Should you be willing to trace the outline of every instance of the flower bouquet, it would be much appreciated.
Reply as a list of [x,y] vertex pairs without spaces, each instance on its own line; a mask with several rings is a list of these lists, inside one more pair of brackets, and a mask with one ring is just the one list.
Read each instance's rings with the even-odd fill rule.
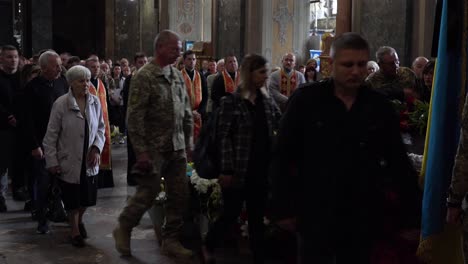
[[189,164],[187,175],[190,177],[190,182],[195,190],[198,196],[200,204],[200,209],[201,213],[207,216],[209,221],[213,222],[220,216],[222,209],[222,205],[223,205],[221,189],[217,179],[205,179],[200,177],[193,168],[190,172],[191,164]]

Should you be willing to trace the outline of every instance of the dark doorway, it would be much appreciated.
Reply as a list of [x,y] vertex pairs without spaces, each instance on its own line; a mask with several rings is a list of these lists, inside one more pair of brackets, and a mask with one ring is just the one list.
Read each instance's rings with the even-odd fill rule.
[[81,59],[85,59],[91,54],[97,54],[100,58],[104,56],[105,46],[105,1],[87,0],[82,0],[78,1],[72,0],[53,0],[53,49],[60,53],[65,52],[69,52],[73,55],[79,56]]

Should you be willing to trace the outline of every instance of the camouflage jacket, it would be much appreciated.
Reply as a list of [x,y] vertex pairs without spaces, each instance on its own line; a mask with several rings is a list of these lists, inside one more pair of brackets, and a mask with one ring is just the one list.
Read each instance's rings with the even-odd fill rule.
[[396,99],[402,102],[404,101],[404,88],[413,88],[415,85],[416,77],[413,71],[406,67],[398,67],[396,78],[391,78],[384,75],[380,70],[372,74],[366,79],[366,83],[373,89],[381,93],[389,99],[392,100]]
[[127,117],[128,123],[128,132],[137,155],[143,152],[147,152],[151,153],[158,152],[175,151],[187,148],[192,148],[192,141],[193,123],[191,107],[182,75],[176,68],[169,66],[162,68],[152,62],[142,67],[132,79],[130,87]]
[[460,138],[457,153],[455,159],[452,177],[449,192],[449,196],[447,200],[449,206],[461,206],[463,199],[468,192],[468,103],[465,103],[462,116]]

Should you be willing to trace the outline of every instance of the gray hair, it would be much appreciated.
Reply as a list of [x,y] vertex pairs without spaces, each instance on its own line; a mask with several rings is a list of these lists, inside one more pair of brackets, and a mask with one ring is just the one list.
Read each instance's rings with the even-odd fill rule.
[[78,65],[71,67],[66,73],[66,78],[68,83],[71,84],[73,81],[84,78],[89,79],[91,78],[91,73],[89,69],[85,67],[80,65]]
[[224,64],[225,63],[224,59],[221,59],[217,61],[217,64]]
[[376,70],[374,71],[378,71],[380,68],[378,64],[374,61],[368,61],[367,63],[367,67],[371,66],[372,67]]
[[43,68],[47,66],[50,58],[53,57],[61,57],[54,51],[52,51],[48,50],[50,51],[45,51],[45,52],[41,54],[38,60],[38,63],[41,68]]
[[383,46],[379,48],[376,53],[376,57],[377,63],[378,63],[382,62],[383,58],[385,55],[389,55],[396,54],[396,50],[394,48],[387,46]]
[[178,38],[176,39],[181,40],[180,35],[175,32],[171,30],[163,30],[156,36],[153,42],[153,46],[154,50],[156,50],[158,45],[163,44],[169,40],[173,38]]

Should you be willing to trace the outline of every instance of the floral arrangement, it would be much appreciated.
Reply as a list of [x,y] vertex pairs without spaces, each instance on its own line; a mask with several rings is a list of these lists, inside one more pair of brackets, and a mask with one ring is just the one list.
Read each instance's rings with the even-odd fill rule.
[[414,97],[410,97],[404,102],[397,100],[391,101],[396,111],[399,115],[400,119],[400,131],[405,132],[414,131],[412,130],[418,131],[421,136],[425,133],[427,125],[429,108],[429,104],[413,98]]
[[429,107],[429,103],[416,100],[414,103],[414,111],[413,111],[409,114],[410,122],[421,135],[425,134],[427,126],[428,120]]
[[206,215],[210,222],[214,222],[220,215],[222,210],[223,203],[222,196],[221,187],[218,183],[218,179],[209,179],[201,178],[193,168],[193,164],[189,163],[187,167],[187,176],[190,177],[190,181],[197,193],[200,201],[200,207],[201,213]]

